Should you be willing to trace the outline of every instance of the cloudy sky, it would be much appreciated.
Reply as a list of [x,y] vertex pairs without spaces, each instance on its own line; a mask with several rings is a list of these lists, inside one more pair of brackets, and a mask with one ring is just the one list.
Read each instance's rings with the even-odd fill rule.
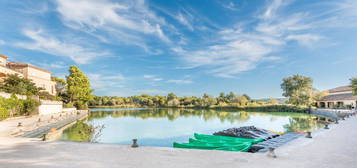
[[69,65],[77,65],[90,77],[95,94],[124,96],[140,94],[164,95],[172,91],[181,96],[201,95],[206,92],[214,96],[221,92],[247,93],[255,98],[274,97],[281,97],[280,85],[282,78],[295,74],[305,75],[313,78],[315,87],[321,90],[348,84],[350,78],[357,75],[357,0],[190,0],[42,0],[0,0],[0,53],[9,56],[12,61],[26,62],[52,71],[54,76],[65,77]]

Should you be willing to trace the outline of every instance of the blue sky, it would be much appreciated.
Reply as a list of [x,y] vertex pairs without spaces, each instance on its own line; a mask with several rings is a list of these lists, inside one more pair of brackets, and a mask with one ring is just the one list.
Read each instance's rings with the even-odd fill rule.
[[142,94],[165,95],[169,92],[174,92],[181,96],[199,96],[205,93],[215,96],[222,92],[246,93],[254,98],[281,97],[280,85],[282,78],[295,74],[313,77],[315,88],[322,90],[349,84],[349,78],[357,75],[356,65],[357,59],[357,1],[353,0],[230,0],[169,0],[130,0],[126,1],[116,0],[1,0],[0,5],[0,53],[7,55],[12,61],[27,62],[50,70],[54,76],[65,77],[69,65],[77,65],[90,77],[95,94],[124,96]]

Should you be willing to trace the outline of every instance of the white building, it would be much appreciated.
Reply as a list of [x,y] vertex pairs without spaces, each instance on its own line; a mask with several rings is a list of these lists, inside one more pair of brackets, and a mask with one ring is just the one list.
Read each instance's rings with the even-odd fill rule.
[[349,108],[356,107],[357,103],[357,96],[353,95],[352,88],[349,86],[341,86],[343,87],[339,87],[332,89],[328,90],[328,95],[324,97],[317,101],[317,106],[320,108],[342,108],[344,107]]
[[6,78],[8,74],[16,74],[20,76],[31,80],[37,87],[42,88],[50,94],[55,95],[56,91],[55,87],[56,83],[55,82],[51,80],[51,72],[48,71],[38,67],[26,63],[12,62],[8,62],[8,57],[0,54],[0,83],[2,79]]

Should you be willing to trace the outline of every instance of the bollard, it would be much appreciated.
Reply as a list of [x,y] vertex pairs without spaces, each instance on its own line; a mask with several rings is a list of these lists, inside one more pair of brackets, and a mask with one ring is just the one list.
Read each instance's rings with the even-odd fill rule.
[[272,147],[269,147],[268,150],[268,154],[267,155],[268,157],[277,158],[277,157],[274,151],[276,149]]
[[21,127],[22,125],[22,123],[20,121],[17,126],[17,127]]
[[339,123],[337,118],[335,121],[335,124],[338,124]]
[[345,117],[342,117],[342,120],[345,120]]
[[40,119],[39,117],[38,122],[41,122],[41,118]]
[[312,138],[311,133],[312,132],[308,131],[306,136],[304,137],[308,138]]
[[132,142],[133,140],[133,144],[131,146],[132,148],[136,148],[139,147],[137,143],[137,139],[133,139]]
[[42,141],[46,141],[47,137],[46,139],[46,134],[43,134]]
[[325,124],[324,130],[325,129],[329,129],[328,124]]

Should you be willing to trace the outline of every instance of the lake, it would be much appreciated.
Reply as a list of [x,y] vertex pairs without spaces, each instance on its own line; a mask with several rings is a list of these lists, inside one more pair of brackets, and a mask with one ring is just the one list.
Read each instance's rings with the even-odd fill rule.
[[318,123],[312,115],[299,113],[267,112],[243,112],[228,110],[187,109],[173,109],[169,108],[141,109],[106,108],[104,109],[92,109],[88,118],[81,122],[78,122],[64,131],[61,140],[80,141],[86,142],[91,141],[102,143],[125,144],[131,144],[132,139],[138,139],[139,145],[156,146],[172,146],[173,141],[184,142],[195,133],[211,134],[228,128],[246,126],[253,126],[264,129],[282,132],[294,132],[311,131],[323,127],[323,124]]

